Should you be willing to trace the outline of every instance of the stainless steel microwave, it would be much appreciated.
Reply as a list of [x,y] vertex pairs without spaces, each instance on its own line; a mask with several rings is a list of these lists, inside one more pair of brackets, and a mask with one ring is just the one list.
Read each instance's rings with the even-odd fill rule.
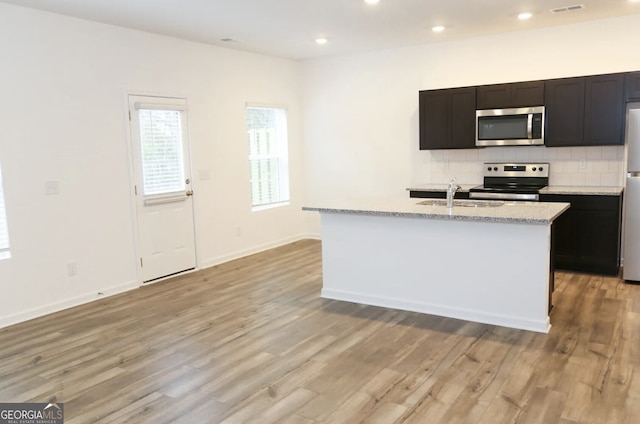
[[544,127],[545,109],[543,105],[538,107],[514,108],[506,109],[476,110],[476,146],[502,146],[525,145],[544,145]]

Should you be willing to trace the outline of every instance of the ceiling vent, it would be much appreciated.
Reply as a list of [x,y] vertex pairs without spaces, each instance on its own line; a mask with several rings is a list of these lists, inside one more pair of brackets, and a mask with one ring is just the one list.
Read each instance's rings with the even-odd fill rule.
[[568,6],[552,9],[551,8],[551,13],[556,13],[569,12],[581,10],[585,8],[585,6],[580,4],[581,5],[576,5]]

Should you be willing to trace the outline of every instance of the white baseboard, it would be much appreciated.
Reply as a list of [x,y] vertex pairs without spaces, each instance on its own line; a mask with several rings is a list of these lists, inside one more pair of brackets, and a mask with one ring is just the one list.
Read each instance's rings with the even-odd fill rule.
[[268,250],[301,240],[308,239],[316,239],[316,234],[302,234],[290,237],[267,243],[238,251],[201,262],[199,269],[203,269],[218,265]]
[[[138,288],[141,286],[136,280],[104,289],[97,293],[94,292],[85,294],[59,302],[50,304],[12,315],[0,316],[0,328],[5,327],[23,322],[63,310],[98,300]],[[252,248],[235,252],[212,259],[203,262],[198,269],[203,269],[271,249],[304,239],[319,239],[319,234],[302,234],[295,236],[256,246]]]
[[323,288],[321,291],[321,298],[351,302],[361,304],[415,312],[452,318],[512,328],[522,329],[544,333],[548,333],[551,327],[549,318],[547,317],[546,321],[539,321],[525,320],[520,318],[494,314],[488,314],[485,312],[419,302],[402,299],[386,298],[348,291]]
[[104,289],[97,293],[89,293],[59,302],[47,305],[16,314],[5,316],[0,316],[0,328],[5,327],[37,318],[46,315],[98,300],[138,288],[139,284],[135,281],[130,282]]

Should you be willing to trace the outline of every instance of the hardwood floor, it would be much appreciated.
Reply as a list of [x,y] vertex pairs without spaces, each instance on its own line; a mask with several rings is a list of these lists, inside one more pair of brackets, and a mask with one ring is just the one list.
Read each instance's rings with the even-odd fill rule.
[[640,286],[629,285],[616,278],[558,272],[556,276],[555,307],[551,315],[552,331],[542,334],[467,322],[440,317],[321,299],[321,257],[319,241],[303,241],[0,330],[0,402],[65,402],[65,423],[391,423],[640,423]]

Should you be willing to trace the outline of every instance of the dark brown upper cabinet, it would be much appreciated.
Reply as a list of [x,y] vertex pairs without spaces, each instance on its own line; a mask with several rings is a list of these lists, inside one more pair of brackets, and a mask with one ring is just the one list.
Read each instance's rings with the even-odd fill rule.
[[625,101],[640,101],[640,72],[632,72],[625,75]]
[[583,141],[584,119],[585,79],[581,77],[579,78],[568,78],[549,80],[545,81],[545,112],[546,116],[545,141],[545,146],[572,146],[581,145]]
[[420,150],[475,148],[475,109],[515,108],[545,105],[545,145],[549,147],[572,146],[624,145],[624,132],[626,101],[640,101],[640,71],[632,72],[514,83],[487,85],[482,86],[420,91],[419,100]]
[[540,106],[544,104],[544,81],[533,81],[527,82],[477,86],[477,109],[517,108],[522,107]]
[[626,108],[624,98],[624,73],[586,77],[584,141],[586,145],[613,145],[624,144],[624,126]]
[[545,139],[545,145],[550,147],[567,146],[587,146],[624,144],[624,74],[607,74],[585,77],[557,79],[545,81],[546,130]]
[[421,150],[475,148],[475,127],[476,87],[460,88],[422,91],[419,92],[419,137]]

